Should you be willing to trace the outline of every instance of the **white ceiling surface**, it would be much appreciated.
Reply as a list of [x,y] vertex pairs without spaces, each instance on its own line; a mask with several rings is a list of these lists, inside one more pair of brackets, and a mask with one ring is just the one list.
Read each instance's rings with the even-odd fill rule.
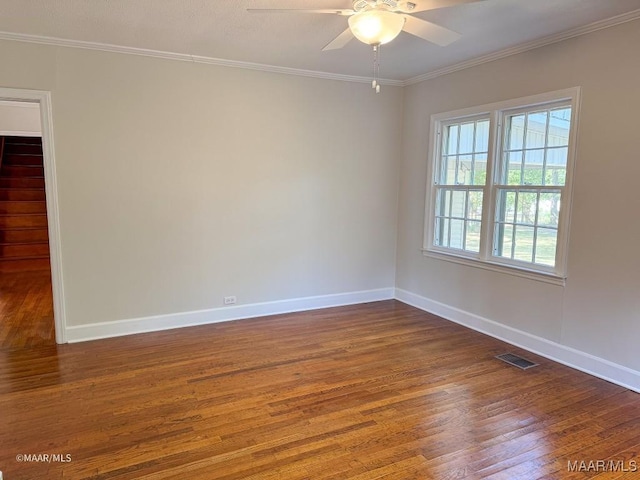
[[[130,47],[353,76],[370,76],[372,71],[372,54],[370,48],[354,39],[342,50],[322,52],[321,48],[347,27],[347,18],[333,15],[283,13],[279,14],[249,13],[246,8],[350,8],[353,2],[346,0],[0,0],[0,31],[5,32]],[[403,81],[455,64],[640,9],[640,0],[485,0],[476,3],[423,12],[415,15],[446,27],[463,35],[462,39],[446,47],[439,47],[405,33],[382,49],[380,77]],[[419,4],[428,0],[412,0]]]

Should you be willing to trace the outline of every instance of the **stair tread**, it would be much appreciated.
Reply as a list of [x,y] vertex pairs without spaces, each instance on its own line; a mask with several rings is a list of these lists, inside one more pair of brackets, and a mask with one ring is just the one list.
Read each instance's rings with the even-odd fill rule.
[[43,137],[39,135],[17,135],[9,135],[5,136],[6,141],[10,142],[25,143],[41,143]]
[[2,188],[15,189],[27,188],[32,189],[37,189],[44,188],[44,176],[36,177],[8,177],[0,176],[0,181],[4,182],[1,184]]
[[16,226],[8,227],[0,227],[0,242],[3,244],[9,244],[13,245],[20,244],[32,244],[49,243],[49,234],[47,226],[15,227]]
[[19,216],[17,217],[24,216],[46,216],[46,213],[0,213],[0,216]]
[[45,226],[31,226],[11,227],[1,227],[0,225],[0,231],[5,230],[45,230],[48,228]]
[[6,243],[8,242],[0,242],[0,247],[3,246],[7,246],[28,245],[32,245],[47,244],[47,246],[49,242],[45,240],[37,240],[39,241],[27,242],[23,241],[11,243],[12,242]]
[[0,262],[11,262],[15,261],[36,260],[43,260],[48,259],[51,257],[48,255],[39,255],[37,256],[8,257],[0,257]]

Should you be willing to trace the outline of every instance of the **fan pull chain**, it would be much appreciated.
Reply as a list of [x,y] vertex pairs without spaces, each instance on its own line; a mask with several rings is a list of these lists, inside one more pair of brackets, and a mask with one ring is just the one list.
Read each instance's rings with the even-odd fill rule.
[[379,75],[380,59],[380,45],[374,45],[373,48],[374,55],[373,66],[373,74],[372,87],[376,93],[380,93]]

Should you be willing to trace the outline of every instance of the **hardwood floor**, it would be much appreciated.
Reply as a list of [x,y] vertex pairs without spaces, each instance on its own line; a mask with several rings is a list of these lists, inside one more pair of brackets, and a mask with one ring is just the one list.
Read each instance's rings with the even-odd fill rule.
[[0,348],[19,348],[43,345],[51,345],[55,343],[53,307],[50,272],[46,270],[42,271],[10,272],[0,272]]
[[[123,479],[290,480],[532,479],[639,478],[640,473],[630,471],[640,460],[640,394],[519,350],[396,301],[382,302],[59,346],[55,345],[0,351],[0,467],[7,479]],[[510,350],[541,364],[524,372],[492,357]],[[610,460],[618,472],[589,471],[569,471],[569,467]],[[18,462],[15,455],[60,455],[52,461]]]

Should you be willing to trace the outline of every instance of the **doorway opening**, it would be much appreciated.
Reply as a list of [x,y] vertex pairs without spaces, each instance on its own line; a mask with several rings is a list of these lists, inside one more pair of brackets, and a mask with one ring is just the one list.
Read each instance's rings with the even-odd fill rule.
[[0,348],[10,350],[65,342],[60,261],[57,198],[51,129],[51,106],[48,92],[0,88]]

